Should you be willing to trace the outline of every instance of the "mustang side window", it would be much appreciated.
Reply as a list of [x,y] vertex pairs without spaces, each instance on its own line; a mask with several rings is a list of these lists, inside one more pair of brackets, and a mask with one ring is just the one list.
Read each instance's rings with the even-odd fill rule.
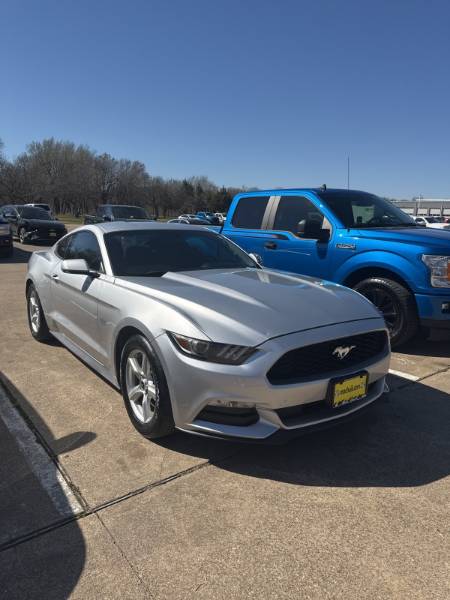
[[101,251],[96,237],[91,231],[82,231],[71,236],[73,239],[66,253],[65,259],[84,259],[87,263],[90,269],[101,272],[104,272]]
[[56,253],[60,258],[64,260],[66,257],[67,251],[73,237],[73,235],[70,235],[65,237],[57,244],[56,249]]

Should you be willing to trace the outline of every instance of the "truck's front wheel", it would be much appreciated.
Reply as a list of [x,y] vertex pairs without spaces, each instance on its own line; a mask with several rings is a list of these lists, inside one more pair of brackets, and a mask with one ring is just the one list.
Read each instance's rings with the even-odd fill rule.
[[396,281],[387,278],[377,277],[371,277],[363,280],[354,285],[353,289],[368,298],[380,311],[383,315],[390,333],[391,343],[392,347],[398,346],[404,343],[410,339],[417,333],[419,326],[419,322],[414,297],[408,289]]

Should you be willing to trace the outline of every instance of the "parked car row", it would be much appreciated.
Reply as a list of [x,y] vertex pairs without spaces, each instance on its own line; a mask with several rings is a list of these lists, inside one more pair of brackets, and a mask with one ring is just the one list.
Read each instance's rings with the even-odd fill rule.
[[0,208],[0,217],[9,224],[12,234],[16,236],[21,243],[34,242],[42,242],[53,243],[67,233],[65,225],[52,216],[48,211],[36,206],[28,205],[5,205]]
[[450,220],[443,217],[433,216],[417,216],[413,218],[417,224],[427,227],[438,229],[443,229],[450,230]]
[[176,219],[171,219],[169,222],[188,224],[217,225],[221,225],[225,222],[226,218],[226,213],[217,213],[201,211],[194,214],[182,214]]

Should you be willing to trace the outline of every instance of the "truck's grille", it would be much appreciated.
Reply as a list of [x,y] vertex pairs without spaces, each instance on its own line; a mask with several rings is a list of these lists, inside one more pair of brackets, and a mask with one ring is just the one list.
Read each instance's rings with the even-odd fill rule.
[[[283,355],[271,368],[266,375],[272,385],[279,385],[302,382],[317,378],[317,376],[324,377],[330,374],[336,374],[354,367],[356,369],[376,357],[386,352],[388,343],[386,331],[375,331],[367,333],[328,341],[292,350]],[[344,357],[340,358],[347,348],[352,348]]]

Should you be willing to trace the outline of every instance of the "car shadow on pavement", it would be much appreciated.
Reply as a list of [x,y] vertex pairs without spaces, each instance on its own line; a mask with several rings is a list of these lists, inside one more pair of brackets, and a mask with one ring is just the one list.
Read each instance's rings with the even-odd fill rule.
[[[33,599],[59,600],[69,598],[83,571],[86,559],[86,545],[78,521],[73,518],[81,507],[73,498],[69,499],[67,489],[57,466],[57,458],[53,455],[51,460],[43,450],[53,438],[51,431],[44,421],[23,395],[0,372],[0,453],[1,457],[0,470],[0,597],[17,600],[25,598]],[[56,441],[58,452],[67,452],[87,443],[95,438],[95,434],[88,432],[77,432]]]
[[13,254],[9,257],[0,256],[0,264],[11,264],[28,263],[33,250],[25,250],[16,246],[14,246]]
[[423,339],[417,338],[400,347],[396,348],[396,351],[401,354],[416,356],[427,356],[443,358],[450,358],[450,330],[434,330],[428,339]]
[[[244,475],[269,479],[306,486],[357,487],[407,487],[424,485],[443,478],[450,473],[450,394],[425,385],[397,377],[396,390],[381,398],[364,412],[350,421],[322,431],[304,435],[283,445],[260,444],[256,445],[230,443],[230,458],[213,463],[218,467]],[[180,433],[159,443],[175,451],[191,453],[204,457],[207,444],[201,438],[187,439],[187,433],[182,440]]]

